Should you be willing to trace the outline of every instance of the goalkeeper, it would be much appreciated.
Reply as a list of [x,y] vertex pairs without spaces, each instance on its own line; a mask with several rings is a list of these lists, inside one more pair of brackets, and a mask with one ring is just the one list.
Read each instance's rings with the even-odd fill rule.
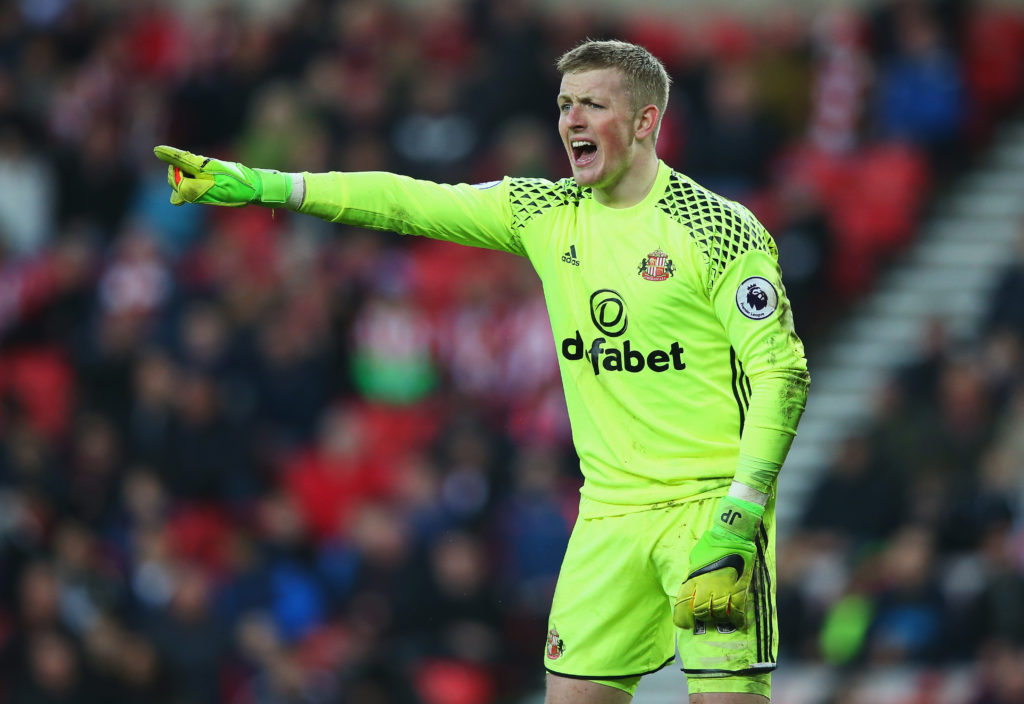
[[662,65],[642,47],[618,41],[591,41],[574,48],[559,59],[558,128],[573,175],[559,181],[511,177],[487,184],[442,185],[386,173],[278,173],[159,146],[155,154],[167,163],[172,203],[281,206],[331,221],[501,250],[528,258],[543,282],[576,449],[584,476],[579,513],[558,579],[543,649],[549,704],[629,702],[641,677],[672,662],[677,642],[692,702],[719,704],[764,702],[769,696],[778,645],[774,584],[774,503],[777,476],[803,413],[809,380],[802,344],[795,333],[772,238],[744,207],[708,191],[658,159],[655,147],[670,81]]

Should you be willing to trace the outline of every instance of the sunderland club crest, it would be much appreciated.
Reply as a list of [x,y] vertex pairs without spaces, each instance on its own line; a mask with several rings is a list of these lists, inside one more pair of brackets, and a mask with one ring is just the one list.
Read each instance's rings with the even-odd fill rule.
[[674,275],[675,269],[672,260],[668,259],[668,254],[659,248],[647,255],[647,257],[641,261],[638,271],[642,278],[649,281],[663,281]]
[[551,660],[557,660],[564,652],[565,646],[556,629],[552,628],[549,632],[547,641],[546,652],[546,657]]

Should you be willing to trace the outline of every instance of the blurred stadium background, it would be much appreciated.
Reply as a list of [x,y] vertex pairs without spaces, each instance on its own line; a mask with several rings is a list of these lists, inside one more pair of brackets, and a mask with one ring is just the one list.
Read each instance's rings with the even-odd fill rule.
[[[814,377],[809,407],[780,486],[779,614],[783,643],[775,699],[778,704],[1013,704],[1024,701],[1024,126],[1024,7],[981,0],[883,0],[853,3],[488,2],[484,0],[228,2],[1,0],[0,5],[0,704],[118,703],[503,704],[540,701],[545,617],[580,486],[544,306],[533,274],[515,257],[333,226],[281,212],[172,207],[153,145],[165,143],[282,170],[386,169],[441,181],[485,181],[507,175],[567,176],[554,128],[555,57],[585,37],[619,36],[645,44],[665,62],[676,82],[659,149],[665,161],[753,209],[775,235]],[[669,668],[641,684],[639,704],[685,702],[678,668]]]

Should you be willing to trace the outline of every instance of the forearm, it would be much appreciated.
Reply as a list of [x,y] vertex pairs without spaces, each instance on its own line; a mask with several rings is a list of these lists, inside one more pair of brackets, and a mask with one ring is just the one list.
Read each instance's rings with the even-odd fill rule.
[[[740,455],[733,483],[748,487],[766,496],[770,493],[797,431],[797,426],[804,411],[809,384],[809,374],[804,370],[787,369],[763,373],[751,379],[751,401],[748,409],[740,443]],[[742,489],[737,489],[737,494],[743,494]],[[752,499],[742,495],[738,498]]]
[[468,216],[445,191],[445,186],[384,172],[328,173],[302,173],[305,194],[299,212],[333,222],[401,233],[434,236],[458,226],[460,220]]
[[[292,187],[296,211],[329,221],[367,228],[428,237],[488,248],[523,253],[516,248],[518,240],[512,236],[506,204],[499,189],[483,190],[464,184],[452,185],[440,184],[385,172],[327,173],[301,173],[301,186]],[[301,200],[294,196],[296,190],[302,190]]]

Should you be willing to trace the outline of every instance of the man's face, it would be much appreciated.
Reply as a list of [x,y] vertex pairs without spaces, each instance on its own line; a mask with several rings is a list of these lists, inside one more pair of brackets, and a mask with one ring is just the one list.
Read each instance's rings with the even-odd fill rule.
[[622,73],[617,68],[604,68],[565,74],[562,79],[558,100],[559,112],[559,132],[571,164],[573,176],[579,185],[607,191],[613,189],[629,170],[633,160],[637,120],[626,92]]

